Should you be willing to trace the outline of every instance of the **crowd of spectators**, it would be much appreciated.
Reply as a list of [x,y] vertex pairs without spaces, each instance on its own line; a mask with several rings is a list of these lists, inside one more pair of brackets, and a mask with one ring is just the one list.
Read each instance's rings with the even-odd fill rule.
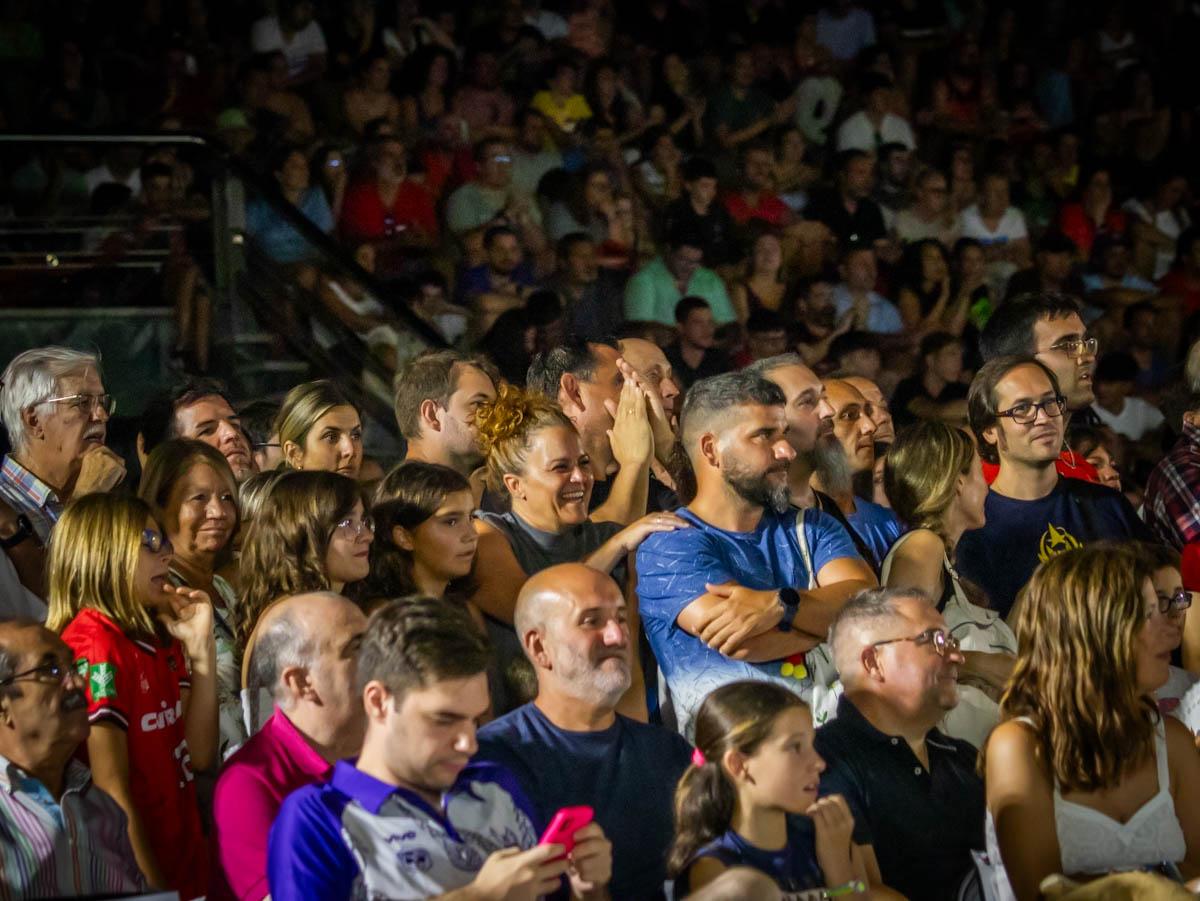
[[[3,362],[0,408],[8,449],[0,466],[0,883],[4,897],[99,896],[161,888],[191,898],[871,898],[1189,897],[1200,885],[1200,616],[1188,613],[1200,579],[1200,236],[1193,222],[1198,102],[1187,65],[1200,25],[1192,5],[903,3],[508,0],[497,5],[356,1],[99,5],[9,1],[0,13],[0,59],[15,74],[0,100],[8,127],[207,132],[259,175],[245,208],[250,268],[276,274],[278,320],[331,349],[350,331],[388,368],[402,460],[364,453],[364,430],[377,426],[335,380],[301,381],[279,398],[240,398],[207,373],[216,295],[190,225],[208,216],[202,178],[172,145],[7,157],[3,187],[13,216],[45,204],[169,224],[162,286],[176,307],[178,377],[149,399],[124,450],[109,426],[118,406],[97,353],[35,346]],[[415,355],[406,337],[415,316],[447,346]],[[153,239],[99,230],[94,243],[115,254]],[[327,269],[329,252],[356,266]]]

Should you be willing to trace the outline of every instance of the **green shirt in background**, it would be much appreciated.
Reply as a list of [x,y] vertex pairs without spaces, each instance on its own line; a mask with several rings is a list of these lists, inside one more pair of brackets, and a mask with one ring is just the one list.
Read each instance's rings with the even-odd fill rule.
[[701,267],[694,272],[683,295],[678,289],[675,280],[661,256],[653,260],[631,278],[626,287],[624,303],[626,321],[653,321],[669,326],[675,326],[675,307],[684,296],[697,296],[708,302],[715,322],[719,325],[734,321],[735,313],[723,281],[713,270]]

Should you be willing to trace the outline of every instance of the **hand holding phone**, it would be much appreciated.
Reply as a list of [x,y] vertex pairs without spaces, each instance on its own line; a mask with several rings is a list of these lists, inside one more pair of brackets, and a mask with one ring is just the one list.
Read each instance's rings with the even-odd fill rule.
[[555,814],[540,840],[540,845],[559,844],[563,846],[568,855],[574,850],[575,842],[574,837],[576,832],[593,821],[595,811],[589,806],[581,805],[562,808]]

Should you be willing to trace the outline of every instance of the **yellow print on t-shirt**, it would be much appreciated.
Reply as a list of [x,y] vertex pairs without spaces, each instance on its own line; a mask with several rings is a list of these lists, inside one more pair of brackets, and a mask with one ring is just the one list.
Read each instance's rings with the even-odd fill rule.
[[1047,529],[1040,538],[1038,552],[1039,561],[1043,563],[1053,557],[1071,550],[1082,547],[1082,543],[1078,540],[1065,529],[1049,523]]

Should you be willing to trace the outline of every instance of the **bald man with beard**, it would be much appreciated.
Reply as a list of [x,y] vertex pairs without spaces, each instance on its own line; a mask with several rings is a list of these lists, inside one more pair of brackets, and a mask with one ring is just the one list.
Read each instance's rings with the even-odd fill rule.
[[299,787],[328,779],[335,761],[358,754],[365,729],[365,713],[355,688],[357,646],[367,620],[358,606],[333,592],[315,592],[291,596],[267,608],[250,639],[248,681],[250,702],[256,702],[260,691],[269,692],[276,708],[259,731],[228,760],[216,785],[214,804],[214,866],[210,897],[258,901],[270,894],[267,882],[268,833],[285,797]]
[[516,774],[527,796],[534,802],[540,832],[562,806],[587,805],[595,809],[595,819],[613,843],[612,898],[660,898],[666,877],[665,856],[673,836],[673,790],[689,761],[691,748],[677,733],[616,714],[617,703],[630,688],[637,623],[618,586],[608,575],[579,563],[557,565],[533,575],[522,587],[515,611],[515,629],[538,678],[537,699],[485,726],[480,732],[478,758],[500,763]]

